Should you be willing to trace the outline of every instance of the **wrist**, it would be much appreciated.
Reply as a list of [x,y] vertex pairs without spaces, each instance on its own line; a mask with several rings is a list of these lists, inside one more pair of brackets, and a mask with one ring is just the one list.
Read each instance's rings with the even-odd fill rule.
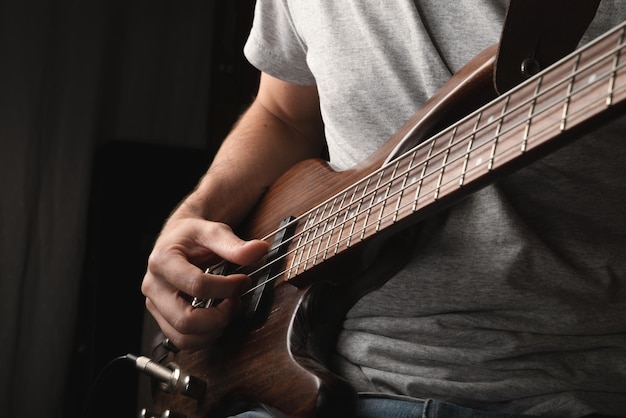
[[195,195],[195,191],[182,200],[169,216],[170,220],[189,218],[193,218],[205,220],[210,220],[209,209],[205,206],[207,206],[208,199],[202,199]]

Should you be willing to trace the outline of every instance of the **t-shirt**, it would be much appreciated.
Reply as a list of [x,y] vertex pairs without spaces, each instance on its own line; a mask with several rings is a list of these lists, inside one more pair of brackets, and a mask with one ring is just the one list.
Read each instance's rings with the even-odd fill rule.
[[[620,119],[478,192],[425,221],[408,265],[377,290],[365,296],[348,313],[337,343],[335,368],[361,391],[387,393],[442,400],[486,410],[556,416],[580,416],[594,412],[611,415],[626,415],[626,254],[625,120]],[[394,134],[448,78],[474,56],[499,40],[506,1],[456,0],[452,3],[433,0],[257,0],[254,24],[245,49],[246,57],[260,70],[288,82],[318,87],[331,165],[345,170],[368,156]],[[626,2],[604,0],[583,42],[611,28],[626,17]]]

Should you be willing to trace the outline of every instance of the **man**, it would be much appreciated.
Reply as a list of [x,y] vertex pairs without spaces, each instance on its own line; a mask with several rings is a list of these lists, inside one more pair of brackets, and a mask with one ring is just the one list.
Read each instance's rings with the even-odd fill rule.
[[[509,414],[574,417],[595,414],[618,416],[626,414],[626,236],[623,121],[618,121],[502,180],[427,221],[406,267],[379,290],[365,296],[348,313],[336,347],[335,368],[362,393],[385,393],[400,400],[364,396],[358,406],[361,416],[389,416],[389,409],[377,415],[370,408],[372,402],[410,417],[442,402],[459,412],[469,408]],[[239,295],[250,285],[246,276],[205,274],[200,268],[223,259],[242,265],[253,263],[269,250],[265,241],[243,241],[232,233],[268,187],[286,170],[303,159],[318,157],[327,144],[331,164],[338,170],[350,168],[382,145],[460,67],[484,48],[498,41],[506,8],[505,1],[462,0],[447,4],[433,0],[361,1],[318,1],[258,0],[254,24],[245,51],[248,58],[262,73],[257,97],[225,141],[201,183],[171,215],[154,247],[142,288],[148,308],[166,336],[181,349],[213,343],[237,312]],[[626,4],[604,1],[585,39],[603,32],[626,17]],[[212,309],[191,309],[188,296],[225,299]]]

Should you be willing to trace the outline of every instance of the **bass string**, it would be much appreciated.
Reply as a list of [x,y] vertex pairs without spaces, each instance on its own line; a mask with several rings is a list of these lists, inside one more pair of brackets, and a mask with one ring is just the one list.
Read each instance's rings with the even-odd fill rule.
[[[272,264],[281,261],[282,258],[286,257],[292,253],[297,251],[303,247],[312,244],[310,243],[320,238],[318,235],[313,234],[313,238],[309,240],[304,242],[304,244],[300,245],[288,253],[284,255],[279,259],[274,260],[266,265],[262,266],[256,271],[250,274],[252,275],[256,274],[262,270],[268,267]],[[336,218],[340,214],[347,208],[348,208],[356,202],[351,202],[349,206],[344,208],[340,208],[339,211],[329,214],[330,216],[321,219],[314,225],[302,231],[299,235],[306,233],[309,234],[314,227],[318,229],[321,224],[326,223],[332,217]],[[620,65],[614,68],[613,70],[601,77],[598,77],[598,79],[603,79],[609,76],[613,76],[616,72],[624,66]],[[356,215],[350,217],[350,220],[359,214],[365,213],[366,211],[371,210],[371,207],[367,207]],[[286,271],[283,271],[267,281],[272,281],[281,276]],[[298,218],[292,222],[298,222],[302,220],[307,214],[305,214]],[[314,257],[310,257],[305,260],[306,264],[310,259],[319,257],[319,253],[318,252]],[[308,212],[308,213],[312,212],[316,210],[319,211],[320,205],[315,208]],[[391,181],[383,183],[385,186],[395,180],[393,179]],[[570,96],[578,93],[580,91],[572,92]],[[528,123],[530,120],[525,120],[521,123]],[[538,112],[533,115],[534,118],[540,113]],[[371,194],[375,194],[377,190],[368,193]],[[298,235],[296,235],[290,239],[292,240],[295,239]],[[611,90],[610,94],[614,94],[616,92]],[[559,100],[557,105],[561,105],[561,100]],[[585,69],[582,69],[578,72],[581,72]],[[567,80],[571,79],[571,77],[568,77]],[[431,173],[430,175],[437,174],[435,173]],[[366,228],[372,224],[365,226]],[[597,84],[597,79],[594,84]],[[364,200],[364,197],[359,200]],[[550,109],[547,107],[546,111]],[[372,176],[377,174],[375,172]],[[415,168],[414,166],[409,169]],[[350,237],[344,238],[349,239]],[[396,179],[400,177],[399,175]],[[588,86],[583,87],[587,88]],[[280,244],[283,245],[284,243]],[[553,107],[555,106],[550,106]],[[455,180],[457,179],[452,179]]]
[[[474,136],[477,132],[485,130],[492,127],[497,123],[501,123],[502,119],[508,116],[513,112],[518,110],[526,105],[532,104],[540,97],[558,86],[553,86],[532,97],[525,102],[510,110],[497,119],[473,132],[467,136],[453,143],[436,153],[429,156],[427,160],[418,163],[418,166],[426,164],[430,161],[440,157],[443,153],[447,152],[452,148],[467,140],[470,136]],[[512,126],[508,131],[512,131],[522,125],[527,124],[534,118],[549,110],[551,110],[558,106],[567,98],[579,93],[583,89],[573,92],[568,96],[553,103],[542,111],[536,112],[523,120],[517,125]],[[345,190],[336,195],[305,213],[292,222],[301,222],[303,218],[308,217],[314,212],[319,210],[333,200],[336,200],[338,195],[345,194]],[[350,186],[347,190],[355,189],[365,182],[376,176],[380,176],[383,171],[388,169],[389,165],[386,165],[359,182],[355,185]],[[311,228],[319,226],[319,224],[324,222],[331,217],[343,211],[346,207],[340,207],[336,212],[330,213],[328,217],[320,219],[317,224],[311,226]],[[613,71],[596,79],[593,84],[583,86],[584,89],[596,84],[601,80],[611,75]],[[507,133],[506,130],[497,135],[487,141],[491,141]],[[565,80],[559,84],[568,83],[572,76],[568,76]],[[426,141],[421,145],[426,145],[439,138],[435,137],[433,140]],[[274,231],[265,238],[266,240],[279,231]],[[454,164],[457,160],[452,160],[448,165]],[[406,172],[402,172],[398,177],[406,175]],[[588,68],[588,67],[579,70],[580,73]],[[369,193],[376,193],[377,189]],[[351,201],[349,206],[356,202]],[[385,186],[390,182],[385,182],[384,185]],[[292,223],[284,227],[290,227]],[[416,168],[411,165],[410,169]],[[410,154],[416,151],[409,151]],[[474,149],[470,151],[476,151]]]
[[[302,238],[307,234],[313,236],[281,256],[274,259],[261,266],[249,274],[252,278],[275,264],[305,248],[328,233],[327,226],[330,220],[337,221],[343,214],[344,219],[338,225],[334,223],[330,231],[343,226],[369,211],[377,205],[396,197],[410,189],[414,183],[407,187],[403,187],[371,206],[366,206],[350,216],[346,216],[354,205],[362,205],[365,200],[371,200],[382,188],[387,189],[396,180],[406,178],[413,170],[426,166],[432,161],[441,157],[443,153],[448,152],[454,147],[468,140],[480,132],[492,127],[496,124],[501,124],[503,119],[528,105],[534,105],[538,99],[566,83],[572,83],[573,78],[585,72],[620,53],[622,49],[620,38],[620,45],[612,50],[581,68],[577,68],[575,72],[518,105],[505,112],[500,116],[467,135],[459,139],[414,165],[409,163],[408,168],[389,180],[384,182],[355,201],[351,200],[347,206],[340,206],[338,210],[330,212],[324,217],[279,244],[281,246]],[[531,123],[534,118],[545,113],[561,108],[565,100],[569,100],[589,88],[596,87],[602,82],[610,78],[611,84],[618,75],[618,71],[624,68],[625,63],[619,63],[603,74],[594,77],[593,81],[553,101],[541,110],[528,115],[518,123],[486,140],[480,147],[487,146],[499,138],[521,126]],[[338,200],[338,196],[348,194],[352,190],[356,190],[367,181],[377,176],[381,178],[392,163],[397,165],[398,160],[415,156],[419,147],[404,154],[360,181],[303,214],[281,228],[287,228],[295,223],[299,223],[316,212],[325,212],[324,206],[334,201]],[[470,150],[438,167],[438,169],[429,173],[420,175],[419,182],[423,182],[429,177],[439,174],[440,170],[455,164],[462,158],[466,158]],[[247,291],[248,293],[283,276],[293,266],[278,273]],[[340,243],[352,239],[363,231],[374,224],[367,224],[360,229],[358,234],[352,233],[334,243],[332,247],[338,247]],[[607,107],[609,96],[624,91],[623,87],[616,88],[613,84],[600,99],[607,99]],[[443,188],[446,184],[442,184],[416,196],[416,200],[433,193],[439,188]],[[452,127],[420,145],[421,148],[440,138],[448,132]],[[306,265],[319,257],[320,251],[298,263]],[[448,180],[447,184],[457,181],[468,174],[465,172]],[[496,156],[503,155],[520,145],[516,144],[499,152]],[[564,117],[572,118],[583,113],[587,110],[581,109]],[[458,123],[469,120],[484,111],[479,110]],[[543,131],[535,132],[534,137],[554,127],[551,123]],[[497,101],[507,99],[507,95],[489,104],[488,107],[494,107]],[[280,229],[267,235],[263,240],[268,240],[272,236],[280,231]],[[320,235],[310,232],[321,228],[324,232]],[[384,217],[395,215],[398,210],[394,210],[391,214]],[[562,122],[563,116],[559,116],[557,122]],[[375,222],[380,222],[381,218],[377,218]],[[325,247],[323,251],[327,251],[330,247]],[[410,205],[401,206],[400,210]],[[477,170],[477,166],[469,170]],[[477,147],[470,152],[476,152]],[[577,55],[583,54],[584,50]]]

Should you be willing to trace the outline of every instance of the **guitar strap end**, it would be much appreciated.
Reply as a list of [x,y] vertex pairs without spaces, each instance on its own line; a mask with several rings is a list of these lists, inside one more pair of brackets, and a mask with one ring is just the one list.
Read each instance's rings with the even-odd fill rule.
[[500,41],[494,72],[494,84],[498,94],[504,93],[552,64],[576,49],[582,36],[595,16],[600,0],[579,0],[575,2],[568,0],[510,0]]

